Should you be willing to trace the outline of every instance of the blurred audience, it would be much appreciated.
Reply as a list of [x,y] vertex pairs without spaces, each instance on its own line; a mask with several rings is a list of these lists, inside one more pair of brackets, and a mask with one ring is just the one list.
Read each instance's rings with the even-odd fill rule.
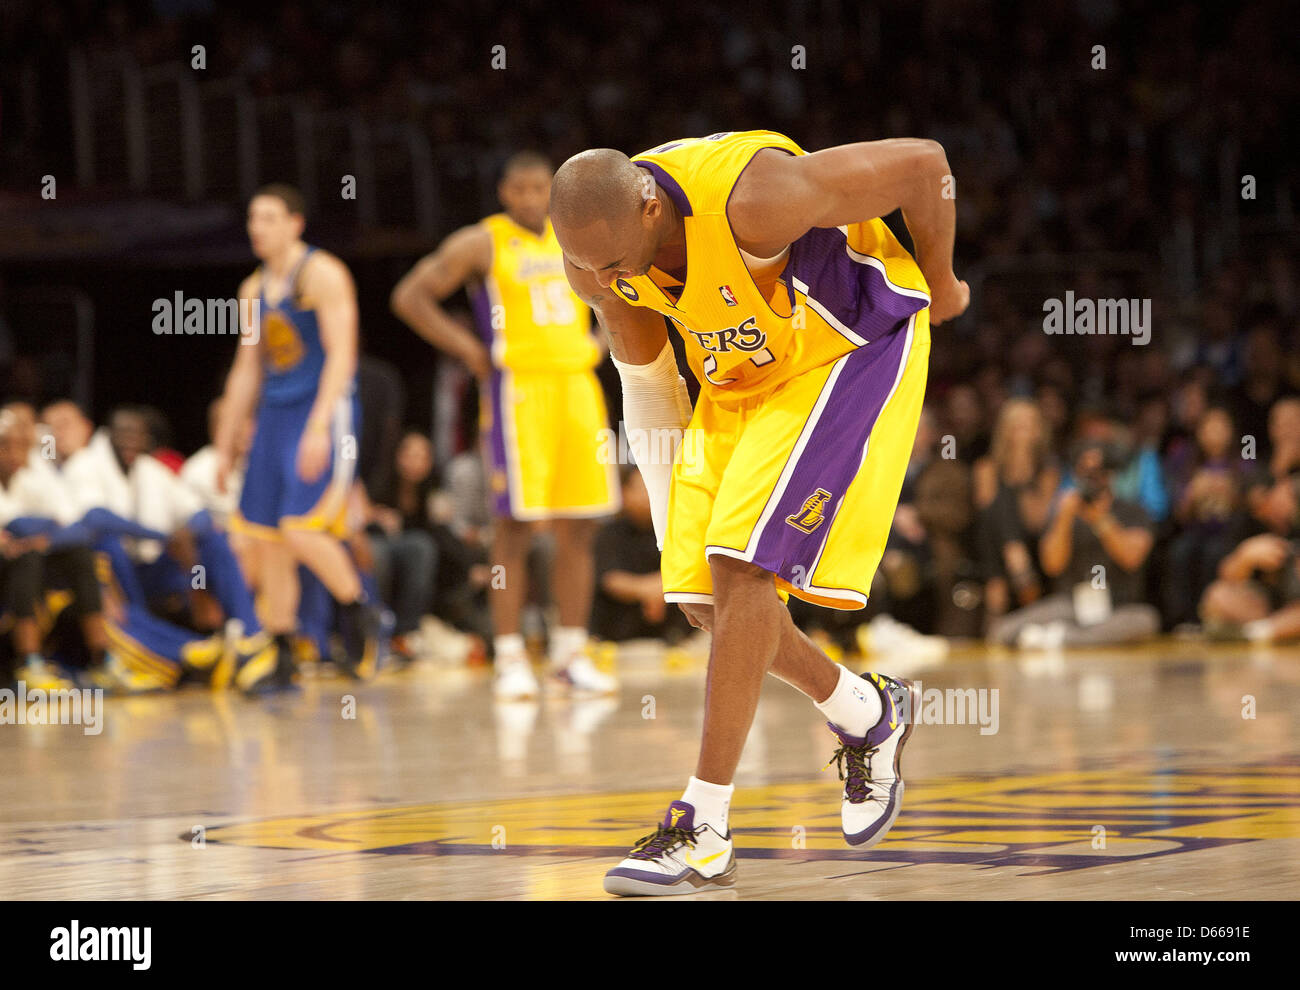
[[[715,1],[620,9],[579,1],[574,19],[555,19],[544,6],[493,4],[465,18],[416,4],[401,18],[378,9],[313,17],[296,1],[253,14],[234,5],[193,4],[178,18],[164,4],[83,4],[59,9],[21,0],[0,19],[0,102],[7,110],[0,146],[0,184],[27,193],[56,159],[72,157],[67,48],[160,66],[199,38],[214,48],[207,80],[241,82],[248,92],[413,127],[430,141],[441,219],[448,229],[491,211],[489,170],[509,152],[534,146],[560,161],[584,146],[639,150],[674,136],[754,126],[786,131],[808,149],[907,133],[940,139],[960,179],[957,264],[984,268],[970,314],[935,335],[928,402],[868,610],[838,614],[794,603],[800,623],[850,641],[853,625],[885,614],[923,634],[982,637],[1010,644],[1132,641],[1162,628],[1274,640],[1300,634],[1286,609],[1295,601],[1296,477],[1300,467],[1300,252],[1293,237],[1247,236],[1250,223],[1291,224],[1296,165],[1275,146],[1298,111],[1291,49],[1270,23],[1285,7],[1263,0],[1214,9],[1186,1],[1055,5],[1028,21],[1018,6],[942,2],[876,14],[865,5],[822,5],[799,41],[822,53],[801,72],[771,71],[790,58],[782,0],[757,0],[743,19]],[[456,454],[439,466],[420,433],[400,434],[409,372],[366,357],[360,366],[366,405],[358,464],[371,503],[362,510],[377,581],[408,632],[425,612],[489,639],[485,591],[494,578],[486,481],[468,430],[449,431]],[[43,407],[39,423],[29,400],[43,400],[40,356],[23,353],[23,326],[0,282],[0,356],[13,450],[27,450],[27,478],[76,477],[75,462],[95,458],[102,500],[173,535],[190,510],[155,503],[180,464],[161,413],[140,408],[96,436],[87,413],[64,399]],[[1151,298],[1154,325],[1148,345],[1116,335],[1049,336],[1042,331],[1043,296],[1070,289],[1080,298]],[[635,506],[607,527],[605,559],[620,594],[597,605],[625,616],[602,629],[652,621],[649,556]],[[202,450],[181,469],[189,492],[221,522],[238,496],[215,492]],[[669,107],[627,67],[658,64],[695,97],[689,107]],[[1083,37],[1107,37],[1113,68],[1079,77],[1079,61],[1060,57]],[[510,72],[475,72],[494,43],[507,45]],[[1262,195],[1245,200],[1221,177],[1250,171]],[[1079,262],[1121,249],[1141,256],[1140,266]],[[1031,261],[1072,259],[1041,277]],[[545,566],[546,538],[538,540],[530,566]],[[587,85],[573,86],[569,69],[580,64]],[[1240,221],[1241,237],[1223,230],[1227,215]],[[701,44],[679,43],[687,27]],[[870,90],[871,101],[839,99]]]
[[1085,441],[1073,462],[1073,482],[1056,497],[1038,545],[1042,572],[1053,582],[1050,595],[995,620],[989,631],[989,640],[998,644],[1034,647],[1070,645],[1101,645],[1136,641],[1158,633],[1160,625],[1159,611],[1142,601],[1145,593],[1144,569],[1154,544],[1154,523],[1137,502],[1115,495],[1112,485],[1116,470],[1122,463],[1114,447],[1096,440]]
[[419,631],[421,617],[430,612],[438,569],[438,548],[431,530],[430,503],[435,487],[433,448],[427,436],[416,431],[408,431],[397,445],[394,467],[383,474],[388,489],[369,492],[369,510],[367,525],[375,578],[382,600],[390,604],[395,614],[395,649],[410,653],[409,647],[402,641]]
[[1030,400],[1010,399],[1000,408],[989,453],[974,462],[972,479],[974,503],[977,512],[976,539],[986,581],[985,602],[990,619],[1035,602],[1044,595],[1044,576],[1038,563],[1038,545],[1053,498],[1061,482],[1061,470],[1050,447],[1047,426],[1036,404]]
[[1206,591],[1199,606],[1209,634],[1219,636],[1243,636],[1251,641],[1267,642],[1300,637],[1300,473],[1273,483],[1261,502],[1267,531],[1246,538],[1223,559],[1218,569],[1218,578]]

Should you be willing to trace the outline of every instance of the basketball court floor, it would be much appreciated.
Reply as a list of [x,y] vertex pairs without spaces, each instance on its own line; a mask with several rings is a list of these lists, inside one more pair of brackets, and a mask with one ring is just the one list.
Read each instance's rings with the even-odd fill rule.
[[[486,670],[418,665],[360,685],[330,676],[311,678],[293,695],[256,701],[194,688],[170,695],[105,700],[103,731],[92,736],[76,725],[0,725],[0,894],[7,899],[601,899],[601,877],[658,819],[694,767],[703,703],[704,660],[647,647],[618,658],[622,689],[618,699],[493,705]],[[731,820],[740,861],[736,888],[694,896],[711,899],[1292,899],[1300,896],[1300,649],[1167,642],[1139,648],[1013,654],[966,647],[936,665],[874,660],[870,667],[920,680],[927,703],[902,760],[907,789],[901,816],[885,842],[864,853],[839,838],[839,780],[827,764],[834,739],[807,700],[779,681],[768,682],[738,776]],[[946,701],[979,697],[969,710]]]

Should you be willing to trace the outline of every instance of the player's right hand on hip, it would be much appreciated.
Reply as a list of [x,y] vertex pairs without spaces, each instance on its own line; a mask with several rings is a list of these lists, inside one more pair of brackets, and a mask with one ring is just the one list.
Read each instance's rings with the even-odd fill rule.
[[970,291],[967,283],[957,279],[954,274],[931,287],[930,324],[935,326],[961,315],[969,305]]
[[481,383],[485,383],[490,379],[493,369],[491,354],[487,347],[481,345],[465,354],[465,363],[471,374]]

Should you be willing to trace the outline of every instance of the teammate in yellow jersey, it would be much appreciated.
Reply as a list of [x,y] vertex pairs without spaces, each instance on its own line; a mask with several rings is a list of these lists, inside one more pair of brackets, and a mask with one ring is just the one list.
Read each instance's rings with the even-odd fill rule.
[[[593,370],[603,356],[592,331],[591,312],[568,287],[560,249],[546,213],[553,168],[542,155],[522,151],[507,161],[497,192],[505,211],[457,231],[402,279],[392,293],[392,310],[431,344],[462,360],[480,382],[485,465],[496,518],[492,560],[504,568],[504,584],[493,583],[490,601],[495,632],[496,696],[503,701],[535,698],[540,690],[525,652],[519,620],[528,589],[526,559],[536,522],[551,519],[556,543],[551,589],[559,610],[559,627],[550,632],[550,671],[553,686],[577,694],[610,694],[617,681],[597,669],[585,652],[594,575],[592,544],[597,519],[618,510],[617,457],[610,457],[609,426],[603,395]],[[439,304],[464,285],[474,305],[478,337],[451,319]]]
[[[605,876],[605,890],[619,894],[673,894],[733,883],[737,869],[727,820],[733,779],[767,672],[809,695],[839,740],[842,829],[847,842],[864,849],[882,840],[899,812],[903,791],[899,759],[917,699],[912,684],[874,673],[859,678],[826,657],[793,623],[783,601],[790,594],[833,608],[862,608],[884,548],[923,405],[931,326],[964,312],[970,291],[952,272],[955,213],[947,157],[935,141],[904,139],[852,144],[808,154],[788,137],[768,130],[677,140],[630,159],[614,149],[591,149],[568,160],[554,176],[550,209],[572,287],[597,313],[622,380],[627,429],[634,438],[643,431],[690,431],[672,463],[648,457],[641,463],[662,544],[664,596],[713,633],[701,750],[695,774],[656,830]],[[668,343],[666,318],[680,335],[702,391],[693,412]],[[879,218],[900,207],[917,249],[914,261]]]

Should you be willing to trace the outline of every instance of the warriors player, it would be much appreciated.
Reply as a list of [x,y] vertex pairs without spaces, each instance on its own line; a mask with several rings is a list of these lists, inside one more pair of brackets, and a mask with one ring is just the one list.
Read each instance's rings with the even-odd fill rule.
[[344,545],[345,511],[355,472],[360,413],[355,384],[358,344],[358,316],[355,288],[347,267],[337,258],[302,241],[305,222],[302,196],[290,186],[270,185],[255,194],[249,204],[247,224],[252,250],[263,263],[240,287],[239,299],[260,301],[260,333],[242,339],[222,397],[216,438],[218,490],[222,490],[236,460],[239,432],[256,405],[255,433],[248,455],[239,509],[230,526],[250,536],[249,555],[263,602],[263,626],[277,646],[273,663],[245,664],[235,681],[246,692],[290,683],[294,671],[291,637],[296,625],[300,598],[299,563],[320,579],[335,600],[349,674],[368,678],[376,667],[381,618],[378,607],[366,597],[358,570]]
[[[755,130],[675,141],[630,159],[613,149],[588,150],[565,163],[554,178],[550,208],[571,285],[596,311],[622,379],[627,430],[692,430],[675,466],[650,460],[641,464],[661,540],[664,596],[713,633],[701,751],[695,775],[662,820],[605,879],[605,890],[620,894],[671,894],[733,883],[737,867],[727,818],[733,778],[768,671],[810,696],[839,740],[843,835],[862,849],[881,841],[897,816],[903,792],[898,756],[910,732],[914,687],[877,673],[858,677],[833,662],[796,629],[782,600],[790,594],[832,608],[862,608],[884,548],[923,405],[931,325],[963,312],[969,289],[951,271],[955,216],[944,152],[934,141],[896,140],[847,145],[809,154],[784,135]],[[665,316],[682,337],[702,391],[693,415],[667,339]],[[879,218],[901,207],[917,249],[915,262]]]
[[[527,591],[526,557],[535,521],[552,519],[556,545],[551,589],[558,605],[560,627],[550,633],[550,668],[557,686],[583,694],[607,694],[617,688],[613,679],[597,670],[584,652],[594,577],[592,547],[596,519],[618,510],[617,467],[612,457],[602,456],[601,438],[609,426],[603,396],[594,371],[601,351],[591,332],[591,315],[565,282],[561,252],[546,214],[552,171],[546,158],[524,151],[508,160],[497,192],[505,210],[453,234],[396,286],[392,295],[393,311],[429,342],[464,361],[483,390],[486,469],[496,515],[493,561],[504,566],[505,587],[494,586],[490,599],[495,632],[496,696],[503,700],[531,698],[539,692],[520,634],[520,615]],[[439,303],[468,282],[480,336],[470,333],[449,317]]]

